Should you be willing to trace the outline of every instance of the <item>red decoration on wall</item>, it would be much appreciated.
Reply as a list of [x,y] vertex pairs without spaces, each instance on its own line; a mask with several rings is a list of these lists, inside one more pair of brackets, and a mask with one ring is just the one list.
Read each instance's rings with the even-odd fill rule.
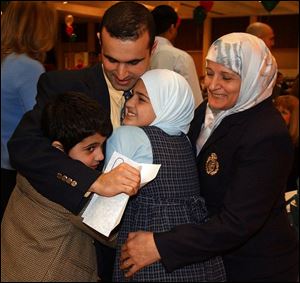
[[74,29],[72,25],[74,21],[74,19],[72,15],[66,15],[65,20],[66,28],[66,32],[69,37],[69,39],[71,42],[75,42],[77,38],[77,36],[74,32],[73,34]]
[[200,0],[199,5],[205,9],[207,13],[208,12],[211,11],[212,7],[213,7],[214,1],[201,1]]
[[69,37],[71,37],[73,33],[74,30],[72,26],[66,26],[66,32]]

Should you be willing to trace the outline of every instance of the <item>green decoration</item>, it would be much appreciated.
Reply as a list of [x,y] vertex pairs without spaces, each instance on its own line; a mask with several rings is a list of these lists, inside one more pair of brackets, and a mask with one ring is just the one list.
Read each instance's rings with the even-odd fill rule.
[[199,6],[195,8],[193,12],[193,18],[197,24],[202,24],[204,21],[207,15],[206,9],[204,7],[200,6]]
[[1,12],[3,12],[4,13],[6,9],[9,4],[10,1],[1,1]]
[[70,42],[75,42],[77,40],[77,36],[74,32],[70,37]]
[[265,9],[269,12],[271,12],[277,5],[280,1],[261,1],[261,3]]

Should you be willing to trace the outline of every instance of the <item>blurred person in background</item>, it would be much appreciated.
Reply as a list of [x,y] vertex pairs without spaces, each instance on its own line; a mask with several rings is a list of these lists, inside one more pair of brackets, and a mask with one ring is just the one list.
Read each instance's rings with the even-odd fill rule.
[[254,35],[260,38],[264,41],[266,45],[270,50],[274,47],[275,41],[275,35],[273,30],[272,27],[264,23],[260,22],[254,22],[247,27],[246,32],[250,34]]
[[298,73],[289,91],[289,94],[295,96],[299,99],[299,75]]
[[16,171],[13,167],[10,162],[7,146],[7,143],[22,117],[24,113],[32,109],[35,103],[35,99],[37,92],[37,82],[40,76],[45,70],[43,63],[46,58],[46,52],[52,49],[55,43],[57,32],[57,15],[55,10],[49,7],[49,5],[42,1],[34,2],[23,2],[11,1],[1,17],[1,220],[11,193],[16,183]]
[[298,187],[297,181],[299,178],[299,100],[296,96],[290,95],[286,95],[282,96],[278,96],[274,101],[274,104],[281,114],[288,128],[294,147],[294,153],[295,151],[294,157],[293,166],[290,173],[287,184],[287,191],[291,191],[299,188]]
[[277,97],[281,95],[284,95],[288,93],[288,88],[289,88],[282,73],[278,71],[277,74],[276,83],[273,89],[272,98],[273,100]]
[[198,107],[203,100],[200,84],[194,61],[190,54],[183,50],[177,48],[173,46],[175,40],[177,36],[178,29],[180,25],[180,19],[174,9],[168,5],[159,5],[152,10],[152,14],[155,22],[156,30],[155,44],[156,44],[155,48],[151,57],[150,65],[150,69],[168,69],[176,72],[182,75],[188,82],[193,92],[195,103],[195,107]]

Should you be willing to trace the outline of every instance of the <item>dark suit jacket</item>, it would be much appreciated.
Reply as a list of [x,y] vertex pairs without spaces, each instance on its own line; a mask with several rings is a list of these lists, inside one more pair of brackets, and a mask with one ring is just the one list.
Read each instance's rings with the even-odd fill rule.
[[[286,127],[278,112],[273,106],[271,98],[252,108],[226,117],[208,139],[197,158],[197,164],[199,173],[201,194],[205,199],[211,219],[203,225],[194,225],[188,224],[176,227],[172,231],[153,235],[165,267],[170,271],[182,266],[209,258],[215,255],[223,255],[228,281],[248,281],[264,278],[285,271],[292,266],[298,263],[298,242],[296,233],[290,226],[286,212],[284,197],[285,186],[292,159],[293,151],[291,141]],[[206,102],[203,102],[196,111],[189,134],[192,144],[195,144],[205,117]]]
[[48,138],[43,137],[40,125],[41,116],[41,112],[46,103],[60,93],[67,91],[74,91],[83,92],[95,99],[110,112],[110,102],[108,90],[103,73],[101,64],[98,64],[92,67],[80,70],[64,71],[55,71],[42,74],[38,82],[37,102],[33,110],[26,113],[20,122],[8,144],[8,148],[12,165],[17,170],[24,176],[25,176],[34,188],[45,197],[63,206],[67,209],[74,213],[78,213],[82,208],[85,202],[84,195],[92,183],[96,180],[100,173],[86,166],[82,163],[72,159],[62,152],[52,147]]

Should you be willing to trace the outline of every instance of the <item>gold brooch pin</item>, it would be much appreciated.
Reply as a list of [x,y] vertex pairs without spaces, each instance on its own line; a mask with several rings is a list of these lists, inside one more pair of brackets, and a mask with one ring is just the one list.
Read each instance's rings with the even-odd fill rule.
[[218,172],[219,168],[219,162],[218,162],[216,153],[211,153],[211,154],[208,158],[206,162],[206,170],[207,174],[211,175],[215,175]]

